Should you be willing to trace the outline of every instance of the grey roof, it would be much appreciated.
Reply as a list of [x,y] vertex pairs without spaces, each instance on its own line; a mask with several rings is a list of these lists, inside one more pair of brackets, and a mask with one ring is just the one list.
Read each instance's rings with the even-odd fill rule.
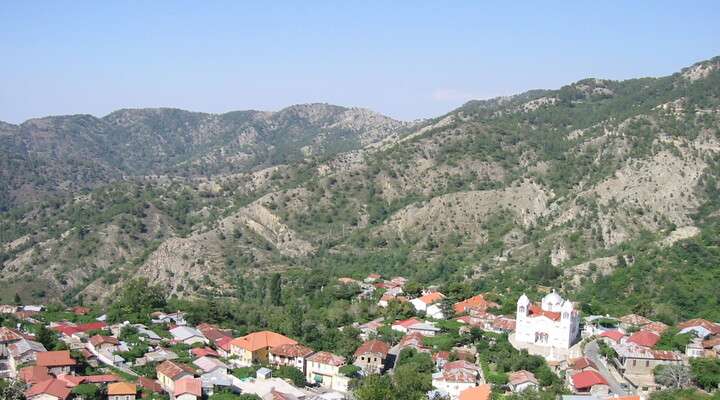
[[22,355],[29,351],[40,352],[47,352],[46,348],[41,343],[24,339],[11,345],[9,349],[10,353],[15,357]]
[[217,370],[216,371],[204,374],[200,376],[202,382],[202,386],[208,388],[216,386],[223,386],[228,387],[232,386],[232,378],[226,373],[222,373]]
[[193,363],[205,372],[210,372],[215,370],[219,368],[228,369],[228,366],[218,359],[213,357],[204,356],[193,361]]
[[171,335],[175,338],[181,340],[185,340],[194,337],[198,337],[205,338],[203,334],[198,330],[192,327],[184,326],[179,326],[174,328],[169,331]]

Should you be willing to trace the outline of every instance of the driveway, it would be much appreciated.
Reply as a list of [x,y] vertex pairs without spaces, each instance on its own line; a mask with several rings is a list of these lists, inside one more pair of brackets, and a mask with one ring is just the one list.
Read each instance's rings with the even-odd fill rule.
[[600,374],[606,379],[613,394],[622,395],[627,395],[628,393],[622,387],[618,381],[608,369],[604,361],[599,354],[599,347],[596,341],[594,341],[587,344],[585,347],[584,353],[586,357],[597,365]]

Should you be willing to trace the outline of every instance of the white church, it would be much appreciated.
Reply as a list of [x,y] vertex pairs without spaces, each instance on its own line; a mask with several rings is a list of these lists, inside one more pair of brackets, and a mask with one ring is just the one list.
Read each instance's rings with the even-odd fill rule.
[[579,325],[579,314],[571,301],[564,299],[553,290],[543,298],[540,304],[533,304],[524,293],[517,302],[517,311],[515,341],[520,345],[524,344],[551,349],[566,350],[573,346],[580,338]]

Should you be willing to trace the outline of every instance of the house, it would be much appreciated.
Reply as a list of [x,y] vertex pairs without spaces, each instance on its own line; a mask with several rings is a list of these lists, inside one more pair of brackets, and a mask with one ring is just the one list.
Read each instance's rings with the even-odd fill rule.
[[530,389],[537,390],[539,386],[539,383],[532,372],[524,370],[513,372],[508,375],[508,384],[511,391],[516,393],[524,391]]
[[53,351],[36,353],[36,365],[39,366],[48,368],[48,372],[56,376],[62,374],[69,374],[73,372],[77,362],[70,355],[70,351],[64,350],[66,351]]
[[102,352],[106,353],[111,354],[117,351],[120,344],[119,340],[117,338],[110,336],[95,335],[90,338],[89,344],[90,349],[96,352]]
[[482,375],[480,367],[464,360],[447,362],[440,372],[433,374],[432,379],[432,386],[449,394],[451,398],[458,398],[461,392],[477,386],[482,379]]
[[269,362],[271,365],[282,366],[289,366],[297,368],[301,371],[305,372],[305,362],[307,357],[314,353],[314,350],[299,344],[283,344],[278,346],[271,348],[269,352]]
[[202,392],[208,397],[212,396],[216,390],[233,391],[233,379],[235,379],[226,373],[228,372],[219,368],[211,372],[205,373],[200,376],[202,387]]
[[619,318],[620,326],[625,330],[633,328],[639,328],[651,323],[652,321],[645,317],[635,314],[629,314]]
[[37,383],[45,381],[52,378],[48,371],[47,367],[45,367],[34,365],[36,366],[30,366],[20,369],[17,375],[18,379],[24,382],[29,385],[33,385]]
[[445,297],[442,293],[438,292],[432,292],[419,297],[414,299],[410,301],[416,311],[420,312],[424,312],[427,316],[436,319],[443,319],[444,317],[440,304]]
[[599,336],[601,338],[607,343],[621,343],[626,335],[624,333],[618,330],[607,330],[602,332]]
[[15,342],[9,345],[8,350],[8,360],[9,366],[12,371],[17,371],[18,366],[22,364],[33,362],[36,360],[37,353],[46,352],[46,348],[41,343],[29,340],[23,339],[21,341]]
[[691,342],[686,345],[685,353],[686,357],[691,358],[698,358],[715,355],[713,351],[706,355],[706,351],[703,345],[703,340],[699,338],[693,338]]
[[371,273],[373,274],[369,274],[364,280],[364,282],[369,283],[373,283],[381,279],[382,277],[381,275],[376,273]]
[[203,373],[210,373],[218,371],[222,374],[227,374],[228,366],[217,358],[205,356],[197,359],[193,361],[193,364],[202,370]]
[[424,352],[428,352],[423,343],[425,337],[421,334],[416,332],[414,333],[410,333],[406,335],[402,338],[398,344],[398,348],[401,350],[408,348],[413,348],[418,351]]
[[615,361],[619,371],[625,376],[649,375],[652,376],[654,368],[659,365],[678,364],[682,364],[682,358],[680,354],[676,352],[655,350],[640,346],[629,344],[623,345],[616,345],[612,347],[618,355]]
[[676,326],[679,328],[679,334],[683,334],[692,332],[696,337],[701,338],[705,338],[709,336],[714,335],[720,334],[720,324],[715,323],[704,319],[693,319],[680,323]]
[[174,360],[180,357],[177,354],[169,350],[162,348],[157,348],[156,350],[149,352],[145,353],[142,357],[135,360],[135,365],[140,366],[150,363],[157,363],[165,361]]
[[432,359],[435,364],[435,367],[439,370],[441,370],[444,366],[444,365],[448,363],[450,358],[450,352],[446,351],[440,351],[432,355]]
[[192,345],[197,343],[208,344],[209,342],[207,338],[198,330],[192,327],[186,326],[178,326],[174,328],[169,330],[169,332],[173,337],[175,341],[183,343],[188,345]]
[[581,357],[577,358],[573,358],[568,361],[568,368],[575,372],[580,372],[588,370],[593,370],[598,371],[597,365],[593,361],[586,357]]
[[510,333],[515,331],[517,323],[515,319],[504,317],[500,317],[493,319],[489,327],[485,330],[496,333]]
[[578,372],[570,376],[570,381],[572,388],[575,393],[592,393],[605,391],[607,393],[608,383],[604,377],[598,372],[594,370],[588,370],[586,371]]
[[361,334],[360,336],[362,340],[368,340],[371,335],[377,334],[379,328],[383,326],[384,319],[381,317],[374,320],[368,322],[364,324],[359,325],[356,327],[360,330]]
[[414,317],[409,319],[396,321],[391,325],[391,329],[400,332],[404,333],[408,333],[408,327],[409,327],[416,324],[422,323],[422,321]]
[[107,390],[108,400],[136,400],[137,389],[136,385],[131,383],[125,382],[116,382],[108,385]]
[[70,398],[71,393],[71,389],[62,381],[52,378],[35,384],[25,392],[25,398],[28,400],[66,400]]
[[185,377],[175,382],[175,390],[173,391],[173,395],[175,400],[199,400],[202,396],[202,384],[201,380],[196,378],[190,377]]
[[517,310],[515,340],[520,343],[529,344],[541,347],[561,349],[568,349],[579,340],[579,315],[572,302],[564,299],[553,290],[543,298],[540,304],[533,304],[526,295],[522,294],[517,303]]
[[15,330],[5,327],[0,327],[0,358],[8,355],[8,346],[14,343],[21,341],[24,337],[20,333]]
[[185,313],[178,311],[179,312],[167,314],[163,312],[155,312],[151,313],[152,323],[157,324],[173,324],[178,326],[182,326],[187,324],[185,320]]
[[230,343],[232,342],[233,338],[229,337],[223,337],[214,341],[215,346],[219,356],[226,358],[230,356],[231,347]]
[[432,323],[426,322],[420,322],[407,327],[406,330],[408,334],[414,333],[418,333],[424,336],[428,336],[432,337],[442,330],[438,328]]
[[642,327],[642,330],[654,333],[659,336],[661,336],[669,327],[669,326],[661,322],[652,322]]
[[202,323],[197,326],[197,328],[211,343],[215,344],[219,340],[224,338],[228,338],[232,339],[232,333],[230,330],[222,329],[213,324]]
[[230,353],[238,357],[236,363],[241,366],[249,366],[255,363],[269,363],[269,349],[285,344],[297,344],[297,342],[283,335],[269,331],[261,331],[237,338],[230,341]]
[[195,371],[189,366],[171,361],[164,361],[156,367],[156,372],[158,381],[164,390],[170,393],[174,392],[176,382],[184,378],[193,378]]
[[459,393],[459,400],[490,400],[492,396],[492,389],[491,385],[487,384],[483,384],[478,386],[465,389]]
[[479,294],[463,301],[454,304],[453,309],[456,314],[460,314],[467,313],[469,314],[478,312],[482,313],[487,312],[487,310],[491,308],[496,308],[500,306],[497,303],[487,300],[483,294]]
[[306,378],[307,382],[314,383],[324,387],[342,391],[347,391],[347,379],[340,374],[339,369],[347,363],[345,358],[325,351],[321,351],[307,357],[306,364]]
[[162,386],[155,380],[142,376],[140,376],[137,381],[138,387],[142,389],[146,393],[159,393],[163,392]]
[[193,356],[197,358],[206,357],[214,357],[218,358],[219,356],[218,352],[215,350],[209,347],[205,347],[203,348],[194,348],[190,350],[190,352]]
[[381,373],[384,368],[385,361],[388,355],[390,348],[387,343],[377,340],[371,340],[363,343],[354,353],[355,359],[353,364],[361,368],[366,374]]
[[[403,303],[410,301],[405,297],[396,294],[392,294],[388,291],[382,295],[378,303],[378,306],[385,308],[386,306],[387,308],[391,301],[397,301]],[[402,292],[401,288],[399,292]]]
[[640,346],[650,348],[654,347],[660,339],[659,335],[652,332],[642,330],[633,334],[628,338],[626,342],[630,344],[634,344]]

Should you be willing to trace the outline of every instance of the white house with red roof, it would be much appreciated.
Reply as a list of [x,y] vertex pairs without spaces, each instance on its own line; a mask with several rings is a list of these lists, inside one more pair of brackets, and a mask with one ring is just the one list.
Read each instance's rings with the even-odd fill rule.
[[543,298],[540,304],[534,304],[524,293],[517,302],[517,312],[515,332],[515,341],[522,344],[529,344],[541,347],[567,350],[579,340],[579,315],[572,302],[564,299],[553,290]]
[[436,319],[444,319],[444,317],[440,304],[445,297],[442,293],[438,292],[431,292],[410,301],[416,311],[420,311],[424,312],[429,317]]

